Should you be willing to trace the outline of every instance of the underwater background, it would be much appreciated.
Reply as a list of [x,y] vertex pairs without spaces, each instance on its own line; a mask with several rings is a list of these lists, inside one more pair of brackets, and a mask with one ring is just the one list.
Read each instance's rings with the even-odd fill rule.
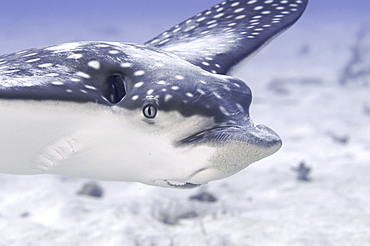
[[[257,54],[236,75],[250,86],[254,95],[251,110],[253,121],[271,126],[283,139],[283,147],[278,153],[255,164],[235,175],[194,190],[171,190],[134,183],[105,182],[58,176],[16,176],[0,174],[0,245],[131,245],[172,245],[233,245],[321,245],[370,245],[370,15],[370,0],[310,0],[306,11],[298,22]],[[0,55],[24,49],[74,41],[115,41],[143,43],[180,22],[220,2],[216,0],[68,0],[60,1],[38,0],[0,1]]]

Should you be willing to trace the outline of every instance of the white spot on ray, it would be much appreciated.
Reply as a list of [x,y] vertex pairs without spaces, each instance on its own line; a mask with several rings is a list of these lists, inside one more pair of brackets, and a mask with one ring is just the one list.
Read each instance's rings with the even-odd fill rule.
[[160,85],[165,85],[167,83],[163,80],[159,81],[156,83]]
[[8,74],[13,73],[20,71],[21,70],[15,69],[13,70],[8,70],[3,72],[4,74]]
[[246,15],[240,15],[235,18],[237,20],[242,19],[246,17]]
[[82,77],[88,79],[92,78],[91,77],[90,75],[80,71],[74,74],[77,76]]
[[134,101],[138,99],[140,97],[138,95],[134,95],[134,97],[133,95],[131,99]]
[[172,86],[171,89],[174,90],[179,90],[181,88],[177,86]]
[[51,63],[46,63],[38,65],[38,67],[43,68],[53,66],[53,64]]
[[52,82],[51,83],[51,84],[56,85],[64,85],[64,83],[59,81],[54,81]]
[[45,74],[45,76],[51,77],[55,77],[60,75],[57,73],[47,73],[49,74]]
[[180,75],[176,75],[175,78],[175,79],[180,80],[184,80],[184,76]]
[[164,101],[167,102],[171,99],[172,99],[173,96],[169,94],[166,94],[164,98]]
[[137,88],[142,87],[140,86],[144,85],[144,82],[139,82],[135,84],[134,87]]
[[83,86],[86,88],[92,90],[97,90],[94,86],[86,85]]
[[219,109],[224,115],[229,116],[230,116],[230,113],[226,110],[227,109],[222,106],[220,106]]
[[40,60],[40,58],[34,58],[36,59],[27,60],[26,63],[32,63]]
[[222,99],[222,96],[217,93],[218,92],[213,92],[213,94],[216,98],[221,99]]
[[217,9],[216,12],[220,12],[224,10],[224,9],[225,8],[221,7]]
[[213,24],[208,26],[208,28],[213,28],[217,26],[218,24],[219,23],[215,23]]
[[73,42],[71,43],[67,43],[55,46],[50,46],[52,47],[45,48],[45,50],[52,51],[54,51],[54,53],[66,52],[71,51],[76,51],[82,44],[79,42]]
[[220,13],[216,15],[212,18],[220,18],[225,15],[224,14],[224,13]]
[[203,90],[198,88],[197,91],[198,92],[202,95],[205,95],[206,94]]
[[271,11],[263,11],[260,13],[266,15],[271,13]]
[[243,106],[238,103],[236,103],[236,105],[238,109],[239,110],[244,113],[245,111],[243,107],[241,107]]
[[118,50],[111,50],[109,51],[108,52],[108,53],[113,55],[118,54],[121,52]]
[[27,50],[22,50],[24,51],[20,51],[16,53],[18,55],[23,54],[29,51]]
[[101,48],[105,48],[110,47],[110,45],[106,44],[96,44],[95,47]]
[[134,72],[134,76],[141,76],[145,74],[145,71],[143,70],[139,70]]
[[29,53],[31,54],[27,54],[22,57],[28,57],[38,55],[38,53]]
[[100,70],[100,62],[95,60],[88,62],[88,66],[93,68],[94,69],[98,70],[99,68]]
[[[170,41],[172,39],[169,38],[167,38],[158,43],[160,45],[164,44]],[[186,30],[185,31],[185,32],[190,30],[188,29]],[[195,28],[194,26],[193,30]]]
[[119,65],[122,66],[120,67],[127,68],[132,67],[133,64],[128,62],[126,62]]
[[192,94],[193,93],[188,92],[187,91],[186,96],[191,98],[195,96]]
[[217,22],[216,20],[213,20],[208,22],[205,24],[209,25],[213,24]]
[[70,55],[66,58],[69,59],[79,59],[83,57],[83,55],[81,54],[74,54]]
[[153,40],[149,43],[154,44],[160,41],[159,40],[159,39],[155,39]]
[[244,8],[239,8],[235,10],[234,13],[238,13],[243,11],[246,9]]

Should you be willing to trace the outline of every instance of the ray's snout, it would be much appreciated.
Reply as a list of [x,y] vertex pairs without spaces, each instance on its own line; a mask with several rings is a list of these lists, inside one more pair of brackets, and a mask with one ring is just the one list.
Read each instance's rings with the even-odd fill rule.
[[179,144],[195,144],[208,143],[218,145],[223,145],[231,143],[229,142],[240,143],[245,143],[263,148],[276,148],[275,152],[281,147],[282,143],[281,139],[278,134],[271,129],[264,125],[255,125],[249,121],[248,124],[242,125],[235,125],[215,126],[211,128],[198,132],[188,137],[181,140]]
[[249,137],[249,133],[250,134],[253,140],[252,140],[255,144],[259,146],[268,148],[273,147],[278,147],[278,149],[281,147],[282,143],[281,139],[277,133],[271,129],[264,125],[258,125],[254,127],[247,128],[247,137]]
[[226,128],[218,133],[216,138],[225,141],[225,145],[232,143],[243,146],[249,146],[244,151],[251,152],[250,155],[255,155],[257,159],[256,161],[272,154],[279,150],[282,144],[281,138],[279,136],[276,132],[264,125],[259,125],[250,124],[242,126],[234,126]]
[[271,129],[263,125],[256,125],[251,124],[246,126],[235,126],[225,127],[209,134],[205,134],[202,140],[196,140],[198,141],[216,146],[217,150],[215,155],[211,158],[210,162],[212,163],[209,167],[198,171],[186,182],[189,184],[203,184],[213,180],[221,179],[232,175],[242,170],[251,164],[277,152],[280,148],[282,144],[280,137]]

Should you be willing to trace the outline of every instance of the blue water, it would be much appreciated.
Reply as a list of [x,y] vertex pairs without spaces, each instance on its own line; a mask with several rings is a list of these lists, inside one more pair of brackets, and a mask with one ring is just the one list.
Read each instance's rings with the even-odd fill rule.
[[[105,40],[142,43],[170,27],[203,10],[220,2],[220,0],[144,0],[137,1],[129,0],[107,0],[103,1],[97,0],[68,0],[60,1],[38,0],[16,0],[12,1],[0,1],[0,53],[5,53],[31,47],[80,40]],[[369,13],[370,9],[370,0],[311,0],[304,16],[300,21],[301,25],[319,21],[323,25],[329,21],[347,21],[351,22],[356,21],[363,23],[370,23]]]

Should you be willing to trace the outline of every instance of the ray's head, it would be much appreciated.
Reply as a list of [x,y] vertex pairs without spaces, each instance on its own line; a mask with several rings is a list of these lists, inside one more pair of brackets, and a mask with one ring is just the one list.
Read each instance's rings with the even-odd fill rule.
[[[114,78],[116,91],[111,94],[124,96],[114,106],[124,108],[135,114],[140,121],[139,125],[154,134],[158,145],[163,141],[171,145],[171,152],[189,157],[184,159],[173,156],[172,164],[175,169],[180,168],[185,171],[179,175],[175,172],[167,177],[153,180],[156,185],[171,187],[190,188],[206,183],[212,180],[224,178],[245,168],[250,164],[276,152],[281,147],[281,141],[278,135],[270,129],[262,125],[254,125],[249,114],[249,108],[252,100],[251,89],[241,80],[224,75],[213,74],[191,64],[184,63],[179,65],[173,65],[169,56],[167,64],[151,68],[147,63],[144,68],[128,66],[122,74],[115,74]],[[197,155],[202,156],[197,160]]]

